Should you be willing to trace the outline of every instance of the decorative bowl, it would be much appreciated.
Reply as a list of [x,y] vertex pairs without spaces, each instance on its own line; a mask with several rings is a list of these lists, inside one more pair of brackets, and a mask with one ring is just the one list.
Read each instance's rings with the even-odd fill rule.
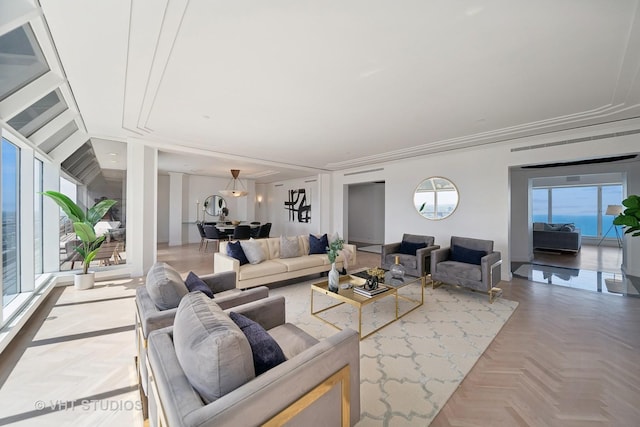
[[232,220],[231,223],[234,226],[236,226],[240,224],[242,222],[237,220]]

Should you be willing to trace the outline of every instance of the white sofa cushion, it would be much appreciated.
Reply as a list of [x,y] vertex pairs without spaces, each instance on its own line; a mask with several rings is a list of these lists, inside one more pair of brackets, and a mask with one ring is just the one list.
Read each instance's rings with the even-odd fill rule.
[[295,271],[307,268],[318,267],[324,265],[323,261],[320,257],[310,256],[300,256],[302,257],[279,259],[274,261],[285,265],[287,270],[285,271]]
[[287,272],[287,267],[283,264],[274,260],[268,260],[258,264],[253,265],[251,264],[245,264],[241,269],[238,276],[238,280],[243,280],[252,279],[258,277],[267,276],[275,274]]
[[274,238],[270,238],[266,239],[269,250],[269,259],[276,259],[280,257],[280,238],[278,237],[272,237]]

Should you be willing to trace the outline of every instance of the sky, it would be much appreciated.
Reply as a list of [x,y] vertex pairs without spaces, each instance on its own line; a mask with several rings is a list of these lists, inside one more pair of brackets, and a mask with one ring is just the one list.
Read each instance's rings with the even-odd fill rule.
[[[598,215],[597,196],[597,187],[591,186],[589,187],[565,187],[553,189],[553,211],[555,215],[572,215],[579,216]],[[602,196],[603,211],[610,204],[621,204],[622,198],[622,185],[615,185],[613,186],[603,186]],[[534,189],[533,194],[533,215],[543,215],[547,213],[547,188],[543,189]]]
[[19,151],[17,147],[3,138],[2,141],[2,162],[1,166],[2,176],[2,211],[13,211],[16,209],[17,193],[17,187],[16,170],[18,163],[18,159]]

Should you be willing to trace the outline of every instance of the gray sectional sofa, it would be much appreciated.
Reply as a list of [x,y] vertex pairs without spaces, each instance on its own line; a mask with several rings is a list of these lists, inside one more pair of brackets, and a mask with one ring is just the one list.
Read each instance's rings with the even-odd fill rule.
[[[149,416],[150,425],[217,427],[273,425],[304,426],[352,426],[359,421],[360,411],[359,338],[357,332],[347,329],[319,341],[285,320],[285,297],[271,297],[223,311],[215,302],[199,292],[192,292],[182,299],[178,308],[173,326],[152,332],[148,341],[148,369],[150,373]],[[229,315],[230,311],[241,314],[258,323],[275,340],[286,356],[286,360],[256,377],[253,362],[255,350]]]
[[537,222],[533,224],[533,250],[551,250],[573,252],[578,253],[581,248],[581,232],[579,228],[576,228],[574,224],[553,224]]

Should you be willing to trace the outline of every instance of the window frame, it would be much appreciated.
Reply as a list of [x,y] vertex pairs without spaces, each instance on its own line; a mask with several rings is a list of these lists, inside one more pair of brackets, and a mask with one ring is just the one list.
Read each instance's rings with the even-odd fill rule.
[[[22,237],[21,233],[22,229],[21,225],[21,177],[22,169],[21,165],[22,157],[22,151],[21,144],[17,144],[8,139],[3,134],[0,138],[0,165],[3,161],[4,151],[4,143],[12,145],[16,150],[16,160],[15,171],[16,183],[15,192],[16,202],[15,213],[15,246],[16,293],[11,299],[5,302],[5,287],[7,283],[4,279],[5,270],[4,259],[4,238],[5,234],[4,219],[4,208],[2,208],[2,214],[3,224],[0,233],[0,237],[3,243],[3,259],[1,269],[3,279],[0,288],[2,295],[2,307],[4,308],[19,296],[22,291],[22,248],[21,241]],[[0,199],[0,206],[4,205],[4,198],[7,193],[3,190]],[[4,188],[4,180],[0,178],[0,188]]]
[[532,219],[536,208],[533,192],[543,190],[547,190],[547,212],[545,222],[549,223],[553,222],[553,190],[561,188],[596,188],[596,199],[595,201],[597,205],[596,209],[597,213],[596,219],[597,223],[596,228],[596,235],[588,235],[582,234],[582,237],[597,239],[604,238],[604,240],[615,240],[615,235],[612,237],[608,235],[604,236],[606,232],[604,224],[604,218],[607,206],[603,205],[602,191],[604,187],[620,187],[622,195],[622,199],[624,199],[624,182],[608,182],[606,183],[574,185],[548,185],[532,187]]

